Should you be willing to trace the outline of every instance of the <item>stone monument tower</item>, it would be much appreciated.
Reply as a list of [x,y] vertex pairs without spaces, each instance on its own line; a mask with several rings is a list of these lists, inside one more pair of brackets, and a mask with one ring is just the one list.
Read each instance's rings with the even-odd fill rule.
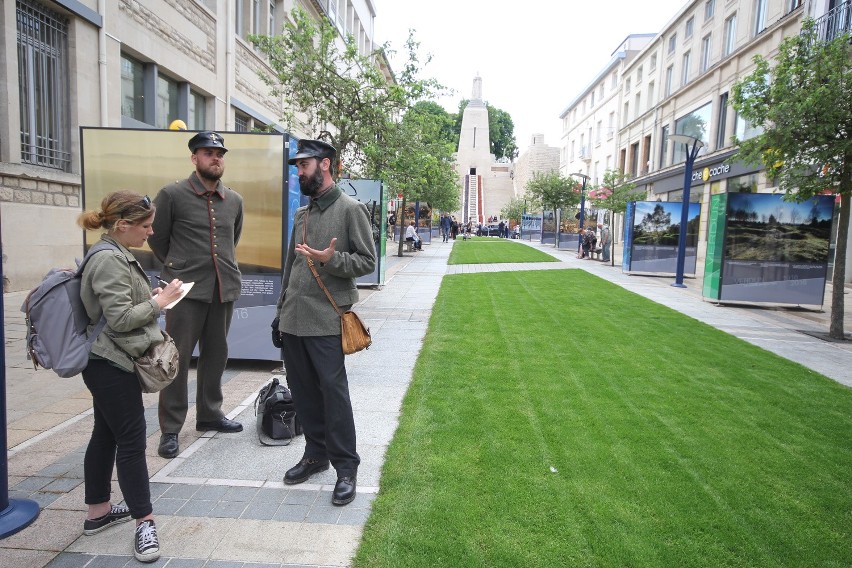
[[461,221],[465,223],[471,220],[476,224],[484,221],[491,216],[499,216],[501,210],[513,196],[512,167],[510,162],[497,162],[490,150],[489,123],[487,108],[482,96],[482,79],[477,75],[473,81],[472,97],[463,113],[458,150],[456,154],[456,163],[460,186],[462,202]]

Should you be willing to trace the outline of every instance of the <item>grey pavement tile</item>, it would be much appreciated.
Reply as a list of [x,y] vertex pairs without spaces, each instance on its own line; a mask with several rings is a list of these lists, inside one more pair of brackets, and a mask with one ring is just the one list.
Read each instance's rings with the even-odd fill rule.
[[56,477],[64,475],[73,468],[75,464],[58,462],[56,462],[45,467],[37,473],[38,476],[51,477]]
[[227,486],[221,486],[219,485],[215,486],[209,485],[211,486],[203,486],[198,488],[197,492],[193,495],[193,499],[212,500],[221,500],[224,495],[231,489]]
[[61,478],[53,481],[42,489],[42,491],[49,492],[67,493],[77,487],[83,482],[83,478]]
[[90,563],[85,568],[122,568],[130,564],[136,564],[135,557],[127,556],[103,555],[99,555],[94,557]]
[[184,499],[192,498],[199,488],[199,485],[173,484],[169,489],[162,494],[163,497],[171,498]]
[[173,484],[167,483],[150,483],[150,492],[152,500],[156,499],[163,495]]
[[29,493],[41,489],[56,479],[52,477],[34,476],[25,479],[9,488],[11,489]]
[[280,506],[274,515],[272,520],[277,521],[302,522],[306,517],[310,508],[308,505],[303,505],[285,504]]
[[377,494],[373,492],[366,492],[362,491],[357,493],[357,498],[350,504],[346,506],[347,510],[354,508],[358,508],[371,509],[373,501],[377,498]]
[[224,501],[235,501],[246,502],[251,501],[258,492],[259,488],[253,487],[230,487],[221,499]]
[[167,563],[167,568],[202,568],[205,564],[206,560],[202,559],[191,559],[173,558]]
[[158,515],[173,515],[185,505],[190,500],[184,499],[171,499],[162,497],[153,501],[154,512]]
[[247,506],[247,502],[235,501],[219,501],[209,514],[210,517],[227,518],[240,518]]
[[39,491],[33,493],[28,496],[28,498],[34,501],[43,509],[47,507],[63,495],[59,493],[44,493]]
[[[369,509],[365,509],[349,508],[356,502],[354,502],[344,507],[337,522],[339,524],[364,525],[369,517],[371,510]],[[356,501],[361,498],[360,494],[356,499]]]
[[328,505],[315,504],[309,511],[305,519],[305,522],[329,524],[337,524],[341,514],[341,508],[331,505],[330,502],[331,497],[330,493],[326,493],[328,500]]
[[[281,564],[258,563],[246,562],[243,568],[281,568],[282,566]],[[285,567],[289,565],[284,565]]]
[[46,566],[46,568],[83,568],[92,560],[93,556],[88,554],[70,553],[61,553],[53,558]]
[[216,501],[200,500],[188,500],[185,505],[178,510],[177,514],[181,516],[198,517],[205,517],[209,515],[217,503]]
[[280,506],[280,502],[265,502],[251,501],[245,508],[240,517],[244,519],[267,520],[271,520]]
[[58,459],[55,463],[64,463],[76,465],[82,465],[85,455],[85,451],[86,447],[84,446],[78,451],[67,454]]
[[210,560],[204,565],[204,568],[243,568],[247,565],[242,562],[232,561]]
[[28,490],[9,490],[8,495],[9,499],[28,499],[33,492]]
[[316,501],[318,492],[317,491],[303,490],[293,490],[284,498],[284,504],[312,505]]
[[260,488],[252,499],[252,503],[257,503],[270,502],[279,504],[283,502],[290,491],[290,489],[281,489],[265,487],[264,488]]
[[79,463],[74,465],[67,473],[66,471],[65,477],[71,477],[75,478],[84,479],[85,475],[84,471],[84,467],[82,463]]

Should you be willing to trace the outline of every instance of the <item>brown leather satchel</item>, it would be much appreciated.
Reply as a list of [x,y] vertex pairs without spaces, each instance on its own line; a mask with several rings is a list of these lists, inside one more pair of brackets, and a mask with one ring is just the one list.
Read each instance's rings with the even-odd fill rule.
[[328,290],[324,284],[311,258],[307,258],[307,263],[314,277],[334,308],[340,316],[341,320],[341,333],[343,354],[347,355],[355,353],[364,349],[369,348],[372,342],[370,332],[356,312],[349,310],[343,313],[339,308]]

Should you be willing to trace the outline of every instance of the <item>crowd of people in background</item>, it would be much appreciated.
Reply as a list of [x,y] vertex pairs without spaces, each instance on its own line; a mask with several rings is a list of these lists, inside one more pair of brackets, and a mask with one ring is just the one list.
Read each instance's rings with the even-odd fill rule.
[[[466,223],[460,223],[452,214],[442,213],[438,220],[439,233],[444,243],[455,239],[460,235],[466,240],[472,236],[496,236],[500,238],[506,238],[519,239],[521,235],[521,228],[519,223],[513,224],[509,221],[493,215],[488,217],[486,222],[475,223],[471,220]],[[609,226],[598,222],[596,231],[594,226],[579,230],[580,241],[577,257],[581,259],[589,259],[596,255],[604,262],[609,262],[612,244],[612,238]],[[388,215],[388,239],[394,238],[394,228],[397,222],[396,213],[392,212]],[[419,243],[420,239],[416,234],[416,228],[413,224],[405,228],[406,233],[405,240],[415,241]]]

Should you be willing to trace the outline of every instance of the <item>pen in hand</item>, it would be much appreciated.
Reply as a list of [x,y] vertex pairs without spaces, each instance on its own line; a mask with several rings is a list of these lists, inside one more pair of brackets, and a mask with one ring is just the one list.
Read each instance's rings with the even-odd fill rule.
[[167,286],[169,283],[163,280],[160,275],[155,275],[155,277],[159,283],[163,286]]

